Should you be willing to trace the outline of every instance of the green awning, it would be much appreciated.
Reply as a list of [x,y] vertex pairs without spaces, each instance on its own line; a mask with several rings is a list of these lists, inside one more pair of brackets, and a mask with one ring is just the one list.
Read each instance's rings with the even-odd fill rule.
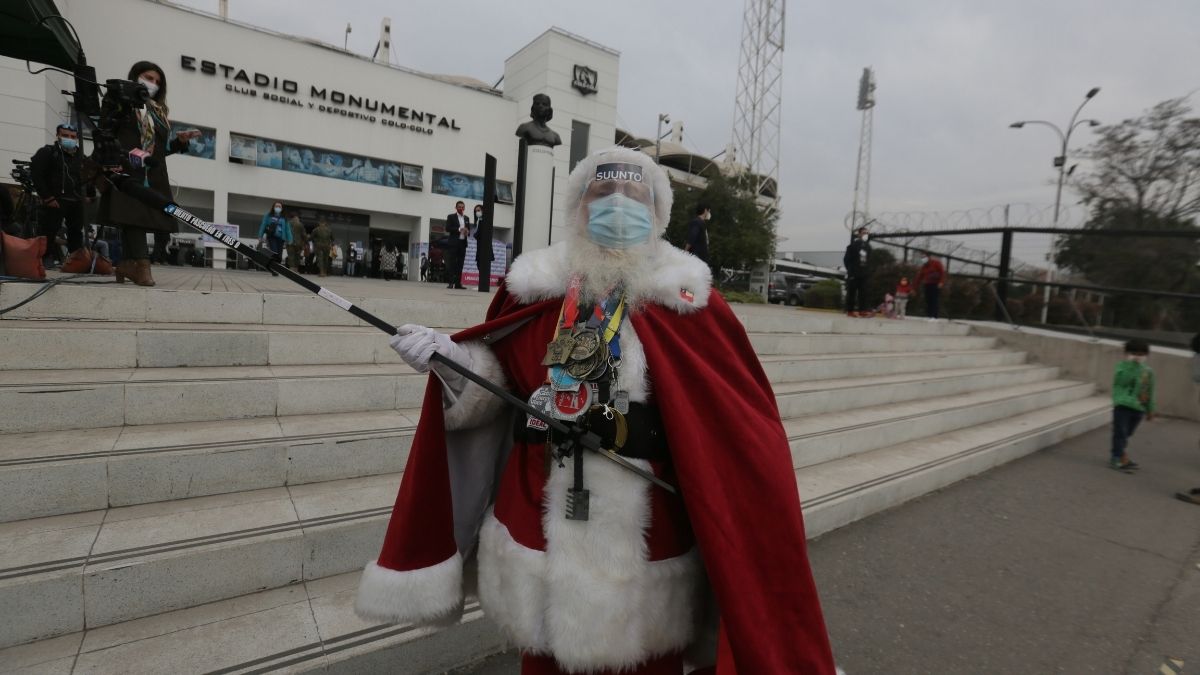
[[0,55],[71,70],[77,62],[81,47],[64,21],[56,19],[41,21],[45,17],[61,15],[53,0],[0,0]]

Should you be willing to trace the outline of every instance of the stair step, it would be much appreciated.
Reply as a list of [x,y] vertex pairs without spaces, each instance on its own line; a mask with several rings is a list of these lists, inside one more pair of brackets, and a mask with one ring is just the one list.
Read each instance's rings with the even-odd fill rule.
[[[69,326],[62,321],[0,321],[0,338],[14,357],[0,362],[0,370],[47,370],[290,365],[401,363],[399,356],[389,347],[387,336],[374,327],[318,326],[195,324],[164,323],[146,324],[123,322],[72,322]],[[457,332],[455,327],[433,326],[445,332]]]
[[1107,396],[1091,396],[986,424],[979,425],[798,469],[796,473],[804,510],[807,537],[812,538],[1025,455],[1105,425],[1110,418],[1111,402]]
[[206,673],[321,672],[421,674],[444,671],[504,649],[505,643],[496,626],[484,618],[476,600],[467,600],[461,623],[442,630],[368,623],[355,616],[352,607],[360,573],[354,572],[273,589],[1,650],[0,667],[23,673],[89,673],[95,675],[159,675],[163,673]]
[[1025,363],[1027,357],[1024,352],[993,350],[977,350],[926,352],[895,352],[800,356],[784,355],[762,356],[760,360],[772,383],[811,380],[823,380],[918,372],[927,372],[958,368],[1015,365]]
[[[0,362],[0,370],[46,370],[294,365],[397,363],[402,362],[388,344],[387,336],[374,327],[196,323],[101,321],[11,320],[0,322],[0,338],[14,357]],[[891,335],[888,341],[902,344],[932,338],[963,336],[968,327],[955,324],[944,324],[957,330],[947,333]],[[460,328],[446,324],[441,316],[430,316],[427,323],[445,332],[456,332]],[[824,337],[833,339],[832,325],[837,322],[826,320]],[[780,321],[758,321],[766,327],[781,328]],[[913,326],[938,326],[917,321]],[[906,322],[883,322],[884,327]],[[801,334],[800,329],[785,334]]]
[[[0,434],[0,522],[134,504],[401,471],[420,411],[415,409],[353,412],[125,426],[95,429]],[[987,388],[1003,388],[1053,379],[1057,370],[1045,366],[1013,365],[840,380],[785,383],[776,388],[778,405],[785,418],[833,410],[968,393]],[[414,404],[421,394],[413,392],[408,397]]]
[[742,304],[736,304],[732,307],[748,332],[785,333],[824,333],[847,334],[861,333],[923,335],[967,335],[971,329],[968,325],[946,321],[930,322],[922,320],[859,319],[846,317],[839,312],[817,311],[799,308]]
[[1057,376],[1059,370],[1054,366],[1019,365],[953,369],[923,373],[905,373],[893,375],[777,384],[774,388],[781,416],[785,419],[805,415],[902,402],[931,397],[946,396],[1049,380]]
[[20,622],[0,623],[0,646],[16,644],[43,637],[82,630],[85,615],[89,627],[101,626],[307,580],[353,571],[377,554],[401,475],[383,475],[148,504],[0,524],[0,606],[11,608],[7,615],[22,617]]
[[400,363],[326,366],[255,366],[216,368],[168,368],[104,369],[81,371],[8,371],[0,388],[0,408],[8,413],[0,422],[0,433],[10,433],[182,422],[190,422],[407,408],[420,405],[427,377]]
[[[42,672],[69,672],[72,663],[95,675],[171,672],[247,672],[263,670],[420,673],[447,670],[503,648],[503,641],[470,598],[462,623],[442,631],[366,624],[352,615],[357,573],[353,572],[249,594],[227,600],[95,628],[0,651],[0,661]],[[1095,396],[1057,405],[1004,420],[797,470],[797,482],[803,498],[807,535],[813,537],[1106,423],[1109,404],[1107,397]]]
[[[320,297],[306,292],[256,293],[171,290],[102,284],[57,285],[36,300],[5,315],[5,319],[62,319],[96,321],[183,323],[274,324],[295,325],[362,326],[369,325]],[[481,321],[492,295],[460,293],[433,294],[422,292],[403,298],[365,298],[342,292],[345,298],[384,320],[398,325],[438,317],[449,325],[473,325]],[[0,288],[0,306],[7,307],[21,302],[37,291],[38,286],[31,284],[2,284]]]
[[1059,380],[1048,380],[936,398],[921,398],[901,403],[784,420],[795,467],[800,468],[855,455],[980,424],[986,424],[1009,417],[1063,404],[1090,396],[1096,387],[1090,383]]
[[0,522],[153,502],[398,472],[404,468],[419,412],[416,408],[397,411],[308,415],[213,422],[117,427],[89,430],[0,435]]
[[884,335],[862,334],[823,334],[749,333],[752,346],[759,355],[854,354],[858,353],[954,351],[992,349],[996,343],[995,338],[973,336],[939,335]]

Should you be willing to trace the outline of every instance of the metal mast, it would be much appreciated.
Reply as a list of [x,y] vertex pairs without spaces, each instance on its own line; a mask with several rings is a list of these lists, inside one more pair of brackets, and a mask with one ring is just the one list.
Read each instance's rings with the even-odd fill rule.
[[862,113],[859,149],[854,194],[854,205],[847,226],[853,231],[869,222],[869,205],[873,124],[873,109],[875,105],[875,77],[872,69],[868,67],[863,69],[860,80],[857,107]]
[[755,176],[756,193],[762,195],[765,189],[773,197],[767,213],[777,210],[779,203],[778,191],[780,154],[780,128],[785,17],[785,0],[746,0],[744,16],[733,134],[733,144],[737,160]]

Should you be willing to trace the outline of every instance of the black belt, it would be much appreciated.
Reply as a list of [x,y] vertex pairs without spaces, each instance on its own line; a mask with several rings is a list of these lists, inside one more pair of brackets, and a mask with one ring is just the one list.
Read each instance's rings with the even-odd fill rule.
[[[617,433],[616,419],[607,419],[602,407],[595,407],[580,420],[588,429],[601,437],[603,448],[610,449],[623,457],[653,461],[668,461],[670,457],[665,430],[658,408],[631,401],[628,413],[624,414],[628,437],[621,448],[614,447]],[[548,432],[526,427],[526,415],[518,415],[514,427],[514,441],[535,445],[546,443]]]

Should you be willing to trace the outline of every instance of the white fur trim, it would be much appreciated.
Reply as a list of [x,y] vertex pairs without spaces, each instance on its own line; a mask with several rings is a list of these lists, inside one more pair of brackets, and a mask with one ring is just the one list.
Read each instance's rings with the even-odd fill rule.
[[620,336],[621,354],[621,363],[617,373],[616,389],[627,391],[632,402],[646,403],[649,397],[650,387],[644,351],[641,341],[632,325],[627,323],[621,330]]
[[[680,313],[687,313],[701,309],[707,305],[711,290],[711,270],[697,258],[663,242],[638,268],[625,283],[633,304],[644,303],[658,304]],[[524,253],[516,259],[506,281],[508,290],[523,303],[531,303],[564,296],[571,273],[568,264],[571,245],[577,245],[569,239],[546,248]],[[695,297],[689,302],[681,296],[682,289],[691,292]]]
[[463,562],[460,554],[456,553],[451,558],[430,567],[408,571],[398,571],[382,567],[373,561],[367,564],[360,579],[355,605],[355,613],[364,619],[393,623],[429,623],[456,619],[463,606],[462,584]]
[[[585,478],[591,497],[589,521],[568,521],[564,516],[566,492],[572,481],[570,461],[565,468],[555,467],[547,483],[543,525],[548,541],[546,552],[531,550],[514,542],[503,524],[490,515],[481,533],[480,560],[480,599],[486,613],[502,627],[513,642],[525,650],[552,655],[563,668],[576,672],[630,668],[652,657],[685,649],[694,637],[699,595],[704,577],[697,551],[664,561],[649,561],[645,533],[650,517],[648,482],[598,458],[586,459]],[[632,460],[648,470],[648,463]]]
[[[445,429],[449,431],[470,428],[491,420],[497,415],[505,404],[503,400],[468,379],[465,387],[454,404],[446,408],[444,412]],[[471,370],[503,387],[507,387],[503,369],[498,360],[489,347],[481,342],[471,341],[460,344],[470,355]]]
[[545,631],[546,586],[545,579],[546,556],[544,552],[524,547],[513,539],[505,526],[489,512],[480,533],[478,590],[480,602],[486,613],[505,633],[511,642],[524,648],[545,653],[548,647]]

